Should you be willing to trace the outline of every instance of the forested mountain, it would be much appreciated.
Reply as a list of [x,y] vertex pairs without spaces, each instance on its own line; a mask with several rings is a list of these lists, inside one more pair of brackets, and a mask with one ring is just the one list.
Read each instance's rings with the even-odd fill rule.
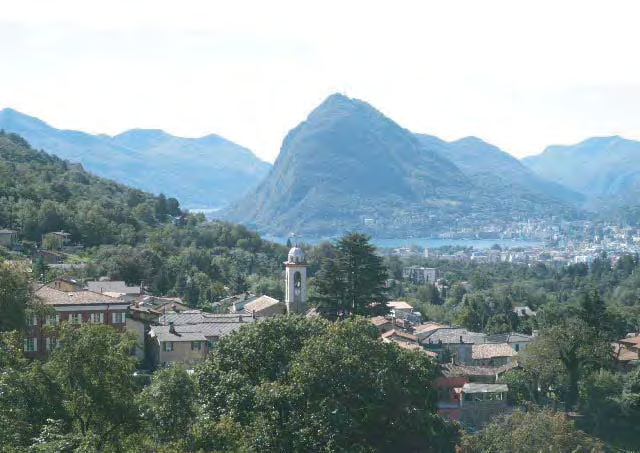
[[179,204],[176,199],[155,196],[87,173],[79,164],[72,164],[57,157],[30,148],[28,143],[21,137],[15,134],[1,132],[0,137],[0,226],[18,230],[22,239],[40,241],[44,233],[63,230],[70,233],[72,242],[81,242],[88,246],[120,242],[134,244],[143,239],[143,230],[166,222],[173,216],[180,214]]
[[249,150],[214,134],[199,138],[185,138],[173,136],[160,130],[134,129],[112,137],[105,135],[93,135],[78,131],[57,129],[36,118],[25,115],[11,109],[5,109],[0,112],[0,129],[19,134],[29,141],[33,146],[70,161],[80,163],[91,172],[154,193],[162,192],[178,198],[188,207],[219,207],[237,198],[259,182],[270,168],[269,164],[260,160]]
[[583,194],[590,198],[592,202],[596,203],[598,199],[607,203],[636,204],[640,190],[640,142],[623,138],[618,136],[590,138],[575,145],[561,146],[549,146],[543,153],[523,159],[523,163],[543,177],[555,181]]
[[552,180],[544,179],[531,170],[510,154],[493,145],[475,137],[467,137],[451,142],[447,142],[433,136],[421,134],[416,134],[424,146],[440,153],[445,157],[449,159],[467,176],[472,179],[477,189],[503,197],[507,194],[516,194],[521,197],[528,197],[539,202],[546,200],[552,203],[564,202],[578,203],[584,200],[582,195],[566,188]]
[[[279,282],[282,262],[286,252],[284,247],[264,241],[256,234],[241,226],[220,222],[203,222],[203,216],[188,215],[185,219],[181,213],[178,201],[163,195],[155,196],[88,173],[81,166],[30,148],[23,138],[15,134],[0,132],[0,227],[17,230],[26,250],[36,242],[40,242],[44,233],[63,230],[71,234],[70,241],[86,246],[79,254],[65,257],[87,264],[82,276],[89,279],[104,276],[137,284],[143,281],[152,294],[181,296],[188,304],[207,306],[231,293],[236,294],[250,288],[263,293],[279,296],[281,292]],[[175,226],[173,221],[176,215],[182,215],[181,222]],[[0,256],[7,251],[0,248]]]
[[[567,203],[541,190],[504,191],[507,181],[497,189],[490,176],[479,178],[480,173],[459,168],[451,159],[452,150],[461,154],[469,150],[466,141],[446,147],[446,152],[433,140],[417,136],[400,126],[365,102],[334,93],[313,111],[308,118],[289,133],[283,143],[280,154],[267,178],[242,200],[232,205],[221,214],[229,219],[274,234],[284,234],[293,231],[317,235],[335,235],[350,229],[362,229],[372,233],[386,235],[430,233],[448,228],[450,224],[468,215],[477,221],[555,213],[568,213],[572,211]],[[538,179],[519,167],[520,174],[527,174],[530,184]]]

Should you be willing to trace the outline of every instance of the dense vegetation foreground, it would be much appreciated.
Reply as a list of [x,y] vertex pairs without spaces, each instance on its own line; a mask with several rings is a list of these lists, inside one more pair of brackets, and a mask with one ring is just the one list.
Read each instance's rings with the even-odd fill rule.
[[176,366],[154,373],[151,384],[144,388],[134,375],[135,359],[129,355],[130,339],[103,325],[87,325],[77,329],[68,329],[63,333],[62,344],[45,363],[23,360],[17,336],[3,332],[0,355],[0,450],[5,451],[250,451],[273,452],[296,451],[409,451],[441,452],[454,450],[457,430],[435,415],[435,394],[431,386],[437,367],[424,355],[381,342],[374,327],[363,318],[333,323],[319,319],[280,316],[249,326],[220,340],[207,360],[191,374]]

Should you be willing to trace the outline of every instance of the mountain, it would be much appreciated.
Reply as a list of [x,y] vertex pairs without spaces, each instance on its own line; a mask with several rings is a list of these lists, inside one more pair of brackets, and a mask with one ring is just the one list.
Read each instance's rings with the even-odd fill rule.
[[[335,93],[328,98],[285,138],[280,153],[270,173],[261,184],[242,199],[221,212],[221,216],[267,233],[281,235],[291,232],[318,236],[340,234],[346,230],[355,229],[383,235],[427,234],[448,229],[454,222],[494,222],[497,215],[510,218],[553,210],[562,211],[568,207],[561,201],[547,203],[547,198],[525,197],[517,193],[487,193],[449,158],[450,144],[417,136],[400,126],[367,103]],[[455,148],[466,149],[463,142]]]
[[155,196],[94,175],[86,171],[79,164],[72,164],[57,157],[32,149],[23,138],[15,134],[0,131],[0,229],[7,228],[19,230],[22,239],[35,242],[40,241],[45,233],[64,230],[69,233],[72,243],[81,242],[87,246],[121,243],[131,245],[143,241],[144,232],[167,223],[181,213],[178,201]]
[[516,193],[522,197],[529,197],[536,201],[547,200],[551,203],[563,202],[572,203],[580,203],[585,200],[582,195],[552,181],[544,179],[531,170],[510,154],[493,145],[475,137],[467,137],[451,142],[447,142],[433,136],[421,134],[416,134],[424,146],[440,153],[451,161],[467,176],[473,180],[476,189],[495,194]]
[[594,201],[637,204],[637,199],[640,194],[640,142],[623,138],[618,136],[590,138],[575,145],[563,146],[549,146],[541,154],[523,159],[523,163],[543,177],[557,182],[569,188],[582,193]]
[[0,110],[0,129],[19,134],[28,140],[33,146],[70,161],[81,163],[83,167],[97,175],[109,178],[154,193],[163,193],[180,199],[186,207],[220,207],[241,196],[265,176],[270,168],[269,164],[258,159],[251,151],[217,135],[209,135],[199,138],[187,138],[177,137],[159,130],[134,129],[112,137],[103,134],[94,135],[78,131],[57,129],[36,118],[25,115],[12,109]]

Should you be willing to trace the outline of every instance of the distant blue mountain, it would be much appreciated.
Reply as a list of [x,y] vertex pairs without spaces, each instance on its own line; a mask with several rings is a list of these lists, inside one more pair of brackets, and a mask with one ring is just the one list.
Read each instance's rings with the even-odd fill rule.
[[492,193],[501,198],[508,194],[520,197],[528,197],[539,202],[546,200],[552,203],[563,202],[574,204],[579,204],[583,202],[585,197],[576,191],[568,189],[550,178],[546,179],[534,172],[510,154],[493,145],[475,137],[466,137],[449,143],[431,135],[416,134],[426,148],[439,152],[444,157],[452,161],[467,177],[471,178],[477,190]]
[[574,205],[563,196],[568,191],[543,180],[506,153],[477,139],[467,139],[451,143],[432,137],[413,134],[365,102],[338,94],[330,96],[301,123],[287,134],[278,157],[268,177],[255,189],[220,212],[220,216],[270,234],[281,235],[291,232],[320,236],[334,236],[350,230],[360,230],[386,236],[426,235],[445,230],[454,224],[471,226],[509,219],[575,214]]
[[134,129],[112,137],[104,134],[94,135],[78,131],[57,129],[38,119],[8,108],[0,111],[0,129],[19,134],[29,141],[32,146],[71,161],[81,163],[84,168],[97,175],[109,178],[154,193],[161,192],[179,199],[184,207],[221,207],[240,197],[260,182],[272,166],[258,158],[249,150],[217,135],[209,135],[199,138],[187,138],[177,137],[160,130]]
[[637,201],[640,194],[640,142],[623,138],[618,136],[591,138],[574,145],[560,146],[549,146],[540,154],[523,159],[523,163],[543,177],[552,180],[581,193],[590,198],[592,203],[603,202],[607,204],[613,203],[637,205]]

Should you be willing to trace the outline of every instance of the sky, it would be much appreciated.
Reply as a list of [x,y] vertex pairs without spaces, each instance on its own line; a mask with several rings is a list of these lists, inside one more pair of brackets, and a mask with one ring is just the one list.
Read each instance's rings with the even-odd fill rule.
[[39,118],[56,127],[113,135],[132,128],[155,128],[188,138],[216,133],[251,149],[264,160],[274,161],[286,133],[300,122],[328,95],[337,92],[366,101],[409,130],[452,140],[471,135],[480,137],[519,157],[540,153],[547,145],[576,143],[592,136],[619,135],[640,140],[640,26],[640,1],[518,0],[323,1],[289,0],[58,0],[0,1],[0,107],[10,107]]

